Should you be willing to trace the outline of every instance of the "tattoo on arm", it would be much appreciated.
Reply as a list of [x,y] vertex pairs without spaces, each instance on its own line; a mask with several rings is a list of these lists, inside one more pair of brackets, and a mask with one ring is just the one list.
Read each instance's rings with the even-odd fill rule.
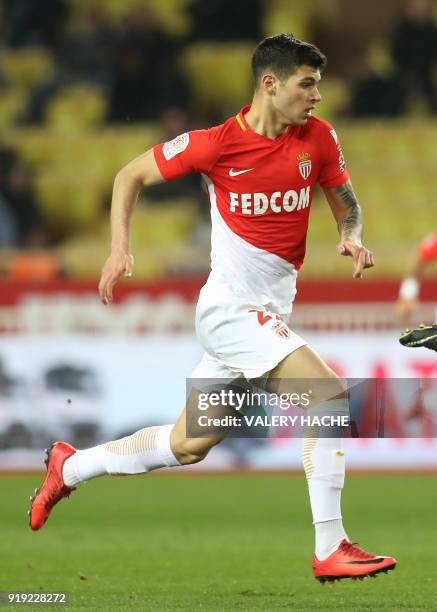
[[361,209],[353,190],[351,182],[349,181],[334,189],[334,190],[346,205],[348,209],[347,213],[342,218],[338,220],[338,230],[342,239],[361,239],[362,229]]

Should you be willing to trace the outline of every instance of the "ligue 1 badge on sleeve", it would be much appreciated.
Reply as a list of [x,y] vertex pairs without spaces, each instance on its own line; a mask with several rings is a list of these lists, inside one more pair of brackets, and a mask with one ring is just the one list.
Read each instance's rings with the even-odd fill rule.
[[299,159],[299,165],[298,163],[300,173],[303,179],[307,180],[311,172],[312,166],[312,164],[309,153],[302,153],[297,156],[298,161]]
[[165,143],[163,147],[163,153],[166,160],[168,161],[178,154],[185,150],[189,143],[189,133],[183,133],[178,136],[172,140]]

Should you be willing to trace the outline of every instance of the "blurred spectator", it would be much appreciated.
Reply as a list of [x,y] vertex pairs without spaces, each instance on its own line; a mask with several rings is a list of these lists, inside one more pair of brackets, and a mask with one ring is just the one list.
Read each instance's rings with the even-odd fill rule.
[[187,109],[190,101],[190,93],[188,81],[178,65],[180,45],[176,39],[169,37],[159,24],[151,10],[141,9],[131,13],[126,20],[126,25],[116,52],[113,69],[113,84],[110,91],[108,120],[112,122],[137,121],[155,119],[167,108]]
[[55,56],[56,68],[54,73],[49,78],[38,84],[31,93],[28,103],[20,119],[23,123],[36,124],[43,122],[45,118],[46,109],[51,100],[65,87],[76,82],[88,82],[108,88],[111,81],[111,71],[113,62],[114,50],[117,44],[118,34],[109,24],[105,12],[97,6],[90,6],[82,15],[80,20],[70,24],[59,46],[58,52]]
[[67,0],[3,0],[3,7],[6,44],[10,47],[17,48],[35,45],[44,46],[56,51],[63,36],[63,29],[69,14],[69,4]]
[[100,5],[87,6],[79,19],[71,23],[62,42],[58,59],[59,71],[68,76],[68,80],[82,80],[103,85],[109,85],[114,54],[119,34],[110,23],[106,12]]
[[437,55],[437,27],[434,21],[433,12],[435,4],[434,0],[406,0],[404,8],[404,13],[393,34],[393,56],[399,70],[400,75],[409,93],[419,94],[424,100],[432,114],[437,112],[437,95],[433,72],[436,65]]
[[28,168],[12,149],[0,149],[0,247],[38,247],[47,244],[47,237],[42,225],[42,220],[35,194],[32,175]]
[[226,41],[237,40],[250,40],[257,41],[263,37],[263,3],[259,0],[194,0],[187,8],[192,21],[192,31],[190,39],[193,41],[204,40]]
[[351,87],[350,89],[351,93],[349,107],[346,112],[347,115],[358,119],[382,117],[395,117],[399,116],[405,112],[406,104],[406,97],[404,85],[399,77],[395,74],[380,74],[373,68],[367,58],[362,57],[352,63]]
[[33,89],[23,111],[19,116],[19,122],[26,124],[38,124],[43,122],[45,118],[46,109],[51,100],[66,84],[66,82],[61,73],[56,72],[56,73]]
[[44,119],[47,106],[51,99],[65,87],[75,82],[91,81],[105,88],[108,93],[108,106],[107,121],[112,122],[156,120],[166,108],[187,109],[190,101],[190,90],[188,81],[178,66],[180,43],[163,31],[150,9],[136,10],[128,14],[122,27],[117,31],[108,23],[105,12],[97,7],[89,7],[79,22],[74,23],[67,32],[56,56],[56,72],[34,90],[22,118],[24,123],[41,123]]

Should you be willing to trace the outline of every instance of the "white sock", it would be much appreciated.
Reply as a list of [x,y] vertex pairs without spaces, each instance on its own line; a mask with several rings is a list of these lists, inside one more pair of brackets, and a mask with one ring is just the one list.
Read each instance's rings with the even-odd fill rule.
[[84,450],[79,450],[65,461],[63,468],[63,476],[65,484],[72,487],[84,481],[107,474],[117,474],[122,475],[143,473],[164,467],[176,466],[180,464],[173,454],[170,444],[170,433],[175,425],[164,425],[166,426],[144,428],[127,437]]
[[315,553],[318,560],[322,561],[328,557],[337,550],[342,540],[344,539],[348,540],[348,537],[343,527],[342,518],[333,520],[315,523],[316,548]]
[[[343,527],[341,509],[341,494],[344,483],[345,469],[345,460],[343,446],[343,432],[342,428],[321,431],[321,427],[311,427],[306,430],[303,442],[303,462],[308,484],[308,488],[315,530],[316,550],[316,555],[319,560],[325,559],[337,549],[342,539],[348,539]],[[326,402],[311,414],[335,416],[342,416],[349,414],[347,399],[338,399]],[[340,437],[326,437],[328,432]]]

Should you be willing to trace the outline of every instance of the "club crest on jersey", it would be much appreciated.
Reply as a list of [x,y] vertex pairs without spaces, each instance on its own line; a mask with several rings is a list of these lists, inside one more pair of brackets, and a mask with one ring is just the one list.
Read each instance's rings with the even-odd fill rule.
[[274,324],[273,323],[272,329],[278,336],[284,339],[286,339],[290,337],[290,331],[286,324],[282,321],[279,321]]
[[304,180],[307,180],[311,172],[312,168],[312,164],[309,153],[302,153],[297,156],[297,158],[299,161],[298,167],[301,175]]

